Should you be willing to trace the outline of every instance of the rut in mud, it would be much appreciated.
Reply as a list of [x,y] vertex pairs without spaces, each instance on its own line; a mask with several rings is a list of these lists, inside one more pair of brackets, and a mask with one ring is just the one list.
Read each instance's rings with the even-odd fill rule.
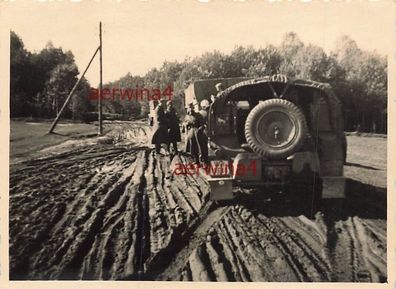
[[220,207],[209,200],[208,185],[203,175],[173,175],[172,168],[175,164],[192,162],[186,155],[157,157],[146,145],[148,131],[146,126],[115,122],[110,124],[114,128],[110,134],[93,144],[75,145],[72,149],[62,147],[39,158],[12,165],[10,169],[10,279],[72,279],[235,281],[345,281],[386,282],[386,190],[351,180],[347,189],[347,199],[342,209],[334,212],[335,204],[326,204],[313,220],[307,218],[286,204],[245,199]]

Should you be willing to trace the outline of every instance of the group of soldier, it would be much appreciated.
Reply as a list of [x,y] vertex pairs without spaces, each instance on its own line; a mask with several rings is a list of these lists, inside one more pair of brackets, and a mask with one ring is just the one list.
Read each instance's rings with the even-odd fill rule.
[[[216,96],[212,96],[210,100],[205,99],[200,102],[200,110],[195,112],[194,103],[188,103],[186,110],[187,112],[184,120],[182,124],[182,132],[185,133],[185,144],[184,151],[192,155],[196,163],[204,162],[208,163],[208,139],[206,131],[206,127],[210,103],[213,102]],[[152,101],[150,104],[150,112],[149,116],[150,124],[152,127],[152,135],[151,142],[155,147],[156,154],[161,154],[161,145],[165,143],[170,154],[172,144],[173,148],[173,152],[176,154],[178,150],[177,142],[181,142],[180,121],[175,109],[171,100],[167,101],[165,107],[161,101]],[[221,84],[216,84],[217,93],[221,92],[222,88]]]
[[169,151],[171,144],[176,154],[178,151],[177,142],[181,142],[181,136],[179,126],[179,118],[171,100],[166,102],[165,108],[161,101],[150,101],[150,109],[149,120],[152,127],[153,135],[152,133],[151,143],[155,145],[155,150],[157,154],[160,154],[161,144],[166,144]]

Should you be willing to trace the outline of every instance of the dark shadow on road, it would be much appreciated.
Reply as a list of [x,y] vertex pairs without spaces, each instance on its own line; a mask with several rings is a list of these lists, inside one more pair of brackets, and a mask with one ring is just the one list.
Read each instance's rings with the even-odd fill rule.
[[380,169],[370,166],[368,166],[360,164],[348,162],[345,163],[346,166],[350,166],[362,168],[373,170],[380,170]]
[[[320,211],[327,217],[335,221],[342,220],[346,220],[347,218],[356,216],[361,218],[378,219],[382,219],[386,220],[387,214],[387,203],[386,188],[382,188],[367,184],[351,179],[346,179],[345,199],[323,199],[321,202]],[[307,215],[298,204],[291,202],[288,197],[281,194],[269,196],[265,195],[262,191],[253,191],[249,194],[243,193],[238,194],[237,198],[224,204],[226,205],[233,205],[239,204],[244,206],[251,211],[270,216],[297,216],[302,214]]]
[[[50,134],[61,136],[68,137],[72,139],[76,139],[89,138],[97,137],[99,135],[96,133],[88,133],[84,134],[70,133],[63,133],[53,132]],[[49,135],[49,133],[45,134],[48,135]]]

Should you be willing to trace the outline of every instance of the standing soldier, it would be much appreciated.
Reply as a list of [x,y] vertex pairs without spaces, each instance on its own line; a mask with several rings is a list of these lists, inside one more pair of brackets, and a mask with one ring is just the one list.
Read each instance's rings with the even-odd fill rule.
[[157,101],[155,100],[153,100],[149,102],[149,109],[148,122],[150,126],[153,126],[154,122],[154,113],[157,103]]
[[219,83],[218,83],[215,85],[217,93],[216,97],[217,96],[221,93],[223,92],[224,88],[223,84],[221,82]]
[[219,102],[215,100],[217,100],[221,97],[220,96],[224,90],[223,84],[222,83],[218,83],[215,85],[216,91],[216,95],[214,95],[212,94],[210,98],[210,105],[212,105],[212,109],[214,113],[216,113],[221,105],[223,105]]
[[168,121],[168,128],[169,142],[168,147],[170,151],[170,143],[171,145],[172,143],[174,152],[176,153],[178,152],[177,143],[181,141],[181,137],[179,125],[179,118],[177,115],[175,108],[174,108],[171,100],[170,99],[167,103],[166,114]]
[[161,144],[164,143],[168,145],[169,141],[168,130],[168,121],[161,101],[159,101],[159,102],[153,113],[153,133],[151,141],[151,143],[155,145],[155,150],[157,154],[160,154]]
[[201,124],[199,128],[197,133],[201,152],[200,157],[201,161],[208,163],[208,139],[206,129],[208,117],[208,112],[210,104],[208,100],[205,99],[200,102],[201,109],[199,112],[201,120]]
[[199,164],[199,158],[202,153],[201,151],[200,144],[198,137],[198,130],[201,126],[203,121],[200,114],[195,112],[194,107],[191,102],[187,110],[187,114],[184,121],[183,125],[186,130],[185,152],[190,153],[194,158],[196,163]]
[[215,85],[216,91],[216,95],[213,95],[213,93],[210,97],[210,103],[213,103],[219,96],[223,91],[224,89],[223,84],[220,82]]

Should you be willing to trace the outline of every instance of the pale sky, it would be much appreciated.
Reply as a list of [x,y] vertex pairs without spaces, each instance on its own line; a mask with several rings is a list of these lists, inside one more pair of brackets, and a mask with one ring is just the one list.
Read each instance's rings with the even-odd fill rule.
[[[311,43],[321,46],[327,51],[333,50],[336,39],[343,35],[350,35],[363,50],[375,50],[381,54],[388,55],[390,50],[389,34],[393,32],[395,4],[391,1],[363,1],[337,2],[315,1],[307,3],[295,1],[280,3],[267,0],[239,2],[227,0],[213,0],[206,4],[191,0],[181,1],[125,1],[118,2],[102,1],[96,2],[87,0],[81,3],[52,1],[52,3],[40,3],[36,1],[16,2],[2,2],[0,5],[3,21],[22,38],[26,48],[31,51],[40,51],[50,39],[56,47],[61,47],[65,50],[72,50],[81,73],[98,45],[98,22],[103,21],[103,48],[104,82],[113,81],[130,72],[134,75],[144,75],[150,68],[160,67],[164,60],[182,60],[186,57],[198,56],[207,51],[217,50],[228,53],[237,45],[252,45],[257,48],[271,44],[278,45],[286,32],[295,31],[304,43]],[[96,86],[99,79],[99,67],[97,58],[86,75],[92,86]]]

